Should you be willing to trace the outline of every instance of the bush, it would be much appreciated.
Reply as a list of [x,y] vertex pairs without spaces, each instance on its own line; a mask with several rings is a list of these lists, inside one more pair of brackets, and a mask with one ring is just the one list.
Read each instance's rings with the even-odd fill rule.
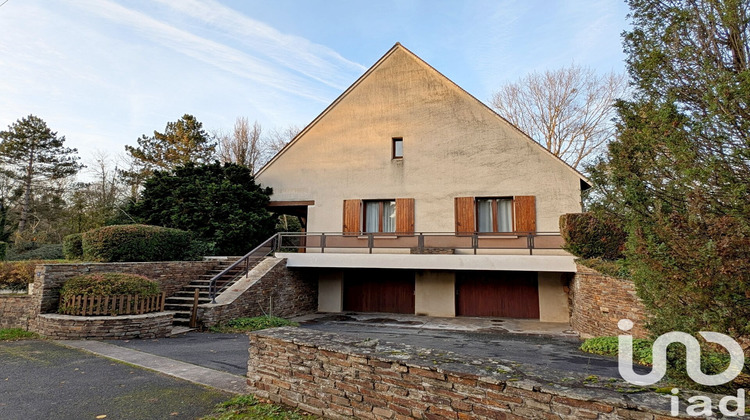
[[6,256],[6,260],[11,261],[36,260],[60,260],[64,258],[62,250],[62,244],[37,244],[29,242],[23,244],[15,245],[9,248]]
[[615,260],[623,258],[623,252],[625,248],[626,235],[619,223],[611,219],[591,213],[573,213],[560,216],[560,230],[565,243],[564,249],[581,258],[599,258],[605,260]]
[[158,296],[161,292],[159,283],[140,275],[110,272],[112,273],[101,273],[81,275],[72,278],[63,284],[60,294],[63,298],[72,296],[81,295],[112,296],[117,295],[138,295],[144,297]]
[[107,262],[130,261],[173,261],[198,259],[199,255],[193,255],[195,249],[192,245],[192,233],[181,230],[147,225],[116,225],[95,229],[82,234],[82,241],[83,259]]
[[233,333],[238,333],[254,331],[270,328],[289,326],[298,326],[298,323],[281,318],[272,316],[260,316],[258,317],[245,317],[233,319],[214,327],[209,328],[212,332]]
[[65,259],[72,260],[83,259],[82,237],[82,233],[66,235],[63,240],[62,248],[63,254]]
[[8,244],[5,242],[0,242],[0,260],[5,260],[6,255],[8,247]]
[[28,284],[33,283],[34,279],[34,270],[39,261],[21,261],[19,262],[0,262],[0,288],[3,288],[22,291],[26,289]]
[[[611,356],[618,356],[618,337],[606,336],[608,337],[596,337],[585,340],[580,349],[585,352],[590,353]],[[633,358],[635,362],[644,365],[652,365],[652,341],[645,339],[633,339]]]

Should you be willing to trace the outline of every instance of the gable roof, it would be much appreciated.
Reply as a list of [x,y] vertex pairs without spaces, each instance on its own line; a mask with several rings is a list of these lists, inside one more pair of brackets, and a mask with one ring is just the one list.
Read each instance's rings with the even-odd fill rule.
[[477,98],[472,95],[401,44],[398,42],[348,88],[340,95],[300,132],[284,147],[266,163],[263,167],[256,172],[255,176],[262,174],[266,168],[270,166],[281,156],[298,141],[313,127],[320,121],[361,83],[383,63],[396,51],[401,51],[405,52],[414,59],[434,72],[450,84],[479,104],[488,111],[519,133],[521,137],[532,143],[545,153],[552,157],[571,171],[581,180],[583,190],[591,187],[591,182],[582,174],[577,170],[545,148],[520,129]]

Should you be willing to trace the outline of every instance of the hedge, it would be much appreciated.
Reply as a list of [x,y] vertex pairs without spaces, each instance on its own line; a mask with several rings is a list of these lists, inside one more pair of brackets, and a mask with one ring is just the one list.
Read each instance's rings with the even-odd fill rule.
[[72,260],[83,259],[82,237],[82,233],[66,235],[63,240],[62,248],[63,254],[65,259]]
[[34,274],[35,268],[39,261],[22,261],[18,262],[0,262],[0,289],[9,289],[21,291],[26,289],[28,284],[33,283],[34,279]]
[[108,262],[151,261],[169,261],[192,260],[200,258],[195,253],[193,245],[192,234],[182,230],[146,225],[116,225],[95,229],[82,234],[82,243],[83,259],[87,260]]
[[560,231],[565,242],[564,249],[581,258],[599,258],[603,260],[617,260],[623,257],[626,235],[622,228],[616,221],[595,215],[591,213],[573,213],[560,216]]
[[144,297],[156,296],[161,293],[160,284],[143,276],[133,274],[110,272],[108,273],[101,273],[87,274],[74,277],[64,283],[60,292],[61,297],[66,297],[80,295],[110,296],[117,295],[138,295]]
[[6,260],[11,261],[36,260],[59,260],[63,259],[62,244],[47,244],[25,243],[24,244],[14,245],[9,248],[6,254]]

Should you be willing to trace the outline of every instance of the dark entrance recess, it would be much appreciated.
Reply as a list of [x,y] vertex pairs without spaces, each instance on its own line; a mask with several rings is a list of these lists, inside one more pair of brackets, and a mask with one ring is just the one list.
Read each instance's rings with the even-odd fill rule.
[[363,312],[377,312],[414,314],[415,310],[414,296],[415,276],[413,271],[401,270],[373,269],[375,270],[347,270],[344,274],[344,298],[343,307],[344,311]]
[[502,317],[539,319],[539,304],[537,272],[529,272],[481,271],[483,272],[457,272],[456,277],[456,316]]

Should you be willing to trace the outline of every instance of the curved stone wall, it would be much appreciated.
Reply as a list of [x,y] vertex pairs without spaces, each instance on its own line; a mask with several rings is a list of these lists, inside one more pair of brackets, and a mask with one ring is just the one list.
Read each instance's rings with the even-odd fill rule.
[[172,331],[173,312],[158,312],[140,315],[106,316],[75,316],[55,314],[39,314],[35,320],[36,327],[34,331],[49,338],[58,339],[121,339],[144,338],[159,338],[168,336]]

